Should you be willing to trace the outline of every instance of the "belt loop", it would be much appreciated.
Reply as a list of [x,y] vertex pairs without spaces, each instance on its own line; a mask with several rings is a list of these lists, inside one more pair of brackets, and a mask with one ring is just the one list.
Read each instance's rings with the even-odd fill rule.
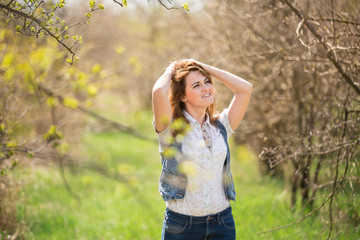
[[168,214],[166,213],[164,213],[164,218],[166,222],[168,218]]
[[190,216],[190,224],[189,229],[191,229],[192,221],[192,216]]
[[217,220],[219,225],[221,225],[220,217],[220,213],[218,213],[217,216]]

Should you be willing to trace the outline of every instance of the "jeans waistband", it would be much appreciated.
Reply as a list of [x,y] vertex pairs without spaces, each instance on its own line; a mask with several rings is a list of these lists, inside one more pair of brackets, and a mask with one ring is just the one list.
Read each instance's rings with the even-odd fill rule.
[[165,217],[169,217],[174,220],[176,220],[180,222],[187,222],[189,221],[193,223],[204,223],[214,221],[219,221],[219,219],[229,214],[231,214],[232,210],[231,206],[229,206],[229,207],[217,213],[204,216],[194,216],[181,214],[171,210],[168,208],[166,208],[165,213]]

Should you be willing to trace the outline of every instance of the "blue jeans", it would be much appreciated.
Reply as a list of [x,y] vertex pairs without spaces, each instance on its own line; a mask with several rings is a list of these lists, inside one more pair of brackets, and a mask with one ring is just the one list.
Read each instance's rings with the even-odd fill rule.
[[233,208],[229,207],[228,208],[218,213],[199,217],[180,214],[171,210],[166,207],[165,215],[162,232],[162,240],[211,240],[235,240],[236,235],[234,219],[233,220],[232,209]]

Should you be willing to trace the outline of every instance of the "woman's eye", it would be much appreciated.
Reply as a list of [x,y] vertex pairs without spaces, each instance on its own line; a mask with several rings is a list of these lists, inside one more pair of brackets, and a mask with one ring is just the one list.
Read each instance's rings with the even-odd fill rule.
[[197,84],[192,87],[195,88],[199,86],[198,84]]
[[211,81],[210,80],[206,80],[205,83],[211,83]]

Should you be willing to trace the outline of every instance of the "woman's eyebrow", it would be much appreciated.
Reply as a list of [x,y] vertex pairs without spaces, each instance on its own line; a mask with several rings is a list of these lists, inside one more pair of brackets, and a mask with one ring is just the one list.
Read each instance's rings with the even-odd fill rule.
[[[193,86],[195,84],[199,83],[199,81],[194,82],[191,86]],[[209,78],[204,78],[204,80],[203,81],[209,80],[207,79]]]
[[193,86],[198,83],[200,82],[198,81],[194,82],[191,86]]

